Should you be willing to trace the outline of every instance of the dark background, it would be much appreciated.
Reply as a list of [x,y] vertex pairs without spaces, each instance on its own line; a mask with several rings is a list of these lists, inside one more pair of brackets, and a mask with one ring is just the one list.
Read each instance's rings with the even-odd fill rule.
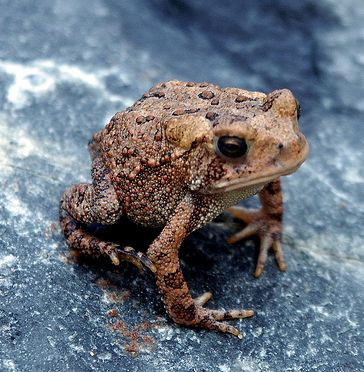
[[[0,0],[0,371],[128,371],[355,371],[364,370],[363,340],[364,278],[364,169],[364,80],[364,3],[360,0],[291,1],[145,0],[123,1],[90,0],[18,1]],[[185,275],[194,296],[210,289],[214,294],[210,308],[255,308],[257,317],[232,323],[244,333],[244,341],[222,334],[178,327],[167,318],[152,276],[128,264],[113,268],[107,261],[78,264],[71,259],[58,225],[58,202],[63,190],[72,184],[89,180],[88,141],[93,133],[101,129],[112,115],[130,105],[155,83],[170,79],[203,81],[267,92],[284,86],[293,90],[303,109],[300,126],[310,142],[311,156],[297,173],[283,180],[285,193],[285,251],[289,267],[286,273],[279,273],[271,256],[263,276],[257,280],[252,276],[255,266],[257,241],[248,241],[230,247],[224,239],[239,227],[227,215],[191,235],[184,243],[181,255]],[[154,233],[124,225],[125,240],[136,238],[135,246],[146,245]],[[118,309],[117,317],[110,317],[109,309]]]

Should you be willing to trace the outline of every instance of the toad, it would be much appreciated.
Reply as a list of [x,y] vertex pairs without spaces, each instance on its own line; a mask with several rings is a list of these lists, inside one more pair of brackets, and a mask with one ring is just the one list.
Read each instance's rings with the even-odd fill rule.
[[[299,106],[291,91],[284,89],[267,94],[235,88],[224,88],[208,83],[170,81],[156,85],[125,111],[116,113],[104,129],[94,135],[89,145],[92,164],[92,183],[77,184],[65,191],[60,206],[60,222],[68,245],[73,250],[96,257],[107,255],[116,266],[123,260],[128,260],[139,266],[149,267],[153,273],[168,315],[178,324],[225,332],[240,337],[239,330],[223,321],[253,316],[253,310],[211,310],[204,306],[211,296],[208,292],[194,300],[191,295],[180,267],[179,249],[184,237],[205,224],[227,209],[246,226],[228,240],[232,243],[256,234],[260,239],[259,255],[254,276],[260,276],[266,262],[268,251],[272,249],[280,271],[287,269],[282,250],[282,200],[280,177],[295,172],[308,156],[308,143],[298,127]],[[108,225],[116,223],[123,216],[137,224],[149,227],[163,227],[161,232],[148,248],[146,254],[92,236],[85,229],[85,225],[95,223]],[[258,193],[261,201],[260,210],[250,210],[234,206],[239,201]]]

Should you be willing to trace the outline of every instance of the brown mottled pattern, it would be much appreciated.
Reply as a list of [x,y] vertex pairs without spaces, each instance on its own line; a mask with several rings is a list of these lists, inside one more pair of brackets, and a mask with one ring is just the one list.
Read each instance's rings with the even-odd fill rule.
[[[256,276],[261,275],[269,248],[273,250],[280,269],[286,269],[281,246],[282,197],[278,177],[294,172],[307,156],[307,142],[297,127],[297,102],[289,90],[280,90],[267,94],[235,88],[221,88],[213,84],[175,81],[170,81],[156,85],[125,111],[116,113],[103,130],[93,135],[89,148],[92,161],[92,183],[75,185],[66,190],[61,201],[60,214],[61,226],[71,249],[94,256],[107,255],[116,266],[124,258],[139,266],[148,267],[154,274],[167,312],[174,321],[180,324],[200,327],[240,335],[237,329],[221,321],[252,316],[253,310],[236,310],[222,311],[205,309],[204,305],[211,295],[205,294],[195,301],[191,296],[179,264],[179,248],[183,240],[189,233],[210,221],[225,209],[260,191],[262,207],[259,211],[248,211],[237,208],[231,210],[234,216],[248,223],[242,231],[231,238],[231,243],[256,233],[261,240]],[[110,242],[105,242],[88,234],[84,226],[90,223],[114,224],[123,215],[136,223],[147,226],[162,226],[163,230],[150,246],[146,256],[130,247],[120,247]],[[232,137],[240,140],[221,144],[220,137]],[[233,154],[234,149],[233,143],[241,143],[237,157]]]

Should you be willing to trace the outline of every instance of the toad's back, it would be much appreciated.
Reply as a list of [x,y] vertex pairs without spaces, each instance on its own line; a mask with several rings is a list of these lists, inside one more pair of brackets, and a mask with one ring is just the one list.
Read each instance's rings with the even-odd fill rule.
[[146,167],[156,167],[169,163],[173,155],[174,147],[166,140],[165,123],[172,118],[202,117],[208,119],[210,125],[214,126],[223,121],[239,120],[243,121],[255,116],[256,112],[264,110],[263,102],[266,95],[259,92],[252,92],[236,88],[227,88],[223,89],[215,85],[207,83],[198,83],[174,81],[169,81],[155,86],[146,93],[132,106],[125,111],[116,113],[105,129],[95,134],[90,149],[101,155],[106,166],[110,170],[113,179],[118,185],[123,178],[132,179]]

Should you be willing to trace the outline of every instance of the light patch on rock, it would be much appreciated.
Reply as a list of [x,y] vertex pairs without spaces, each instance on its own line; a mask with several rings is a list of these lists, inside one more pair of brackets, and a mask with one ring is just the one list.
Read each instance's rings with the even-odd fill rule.
[[85,349],[83,345],[79,345],[70,343],[69,346],[69,348],[73,351],[74,351],[78,354],[83,354],[85,353]]
[[166,325],[157,328],[160,340],[163,341],[167,340],[168,341],[172,339],[175,335],[175,333],[171,326]]
[[345,180],[351,183],[363,183],[364,185],[364,179],[363,168],[359,166],[357,167],[351,167],[347,168],[343,174]]
[[[301,168],[301,172],[307,175],[305,177],[310,177],[314,181],[318,182],[331,194],[333,203],[339,204],[344,203],[354,208],[359,211],[364,211],[364,208],[357,204],[352,194],[348,191],[341,190],[333,184],[333,182],[330,177],[324,174],[320,173],[315,167],[308,163],[305,163]],[[356,167],[354,164],[350,169],[354,170]],[[334,172],[338,175],[339,173]]]
[[126,82],[127,77],[122,75],[116,68],[102,69],[92,72],[87,71],[76,65],[64,64],[59,64],[53,60],[43,59],[23,64],[11,61],[0,61],[0,71],[13,76],[14,80],[8,89],[6,94],[7,100],[15,110],[19,110],[31,104],[31,97],[41,97],[50,93],[56,89],[58,84],[66,82],[78,83],[96,89],[98,93],[106,96],[108,101],[122,102],[126,107],[133,103],[130,98],[110,93],[105,82],[105,77],[115,73]]
[[[307,241],[297,238],[295,241],[295,248],[303,251],[308,254],[321,263],[332,265],[336,263],[342,267],[348,265],[344,270],[350,270],[351,265],[356,268],[353,274],[358,273],[363,273],[364,267],[360,261],[360,257],[358,257],[358,253],[363,252],[364,248],[361,236],[352,236],[350,239],[344,234],[337,233],[333,239],[329,239],[326,233],[324,231],[321,235],[316,233],[314,236],[307,236]],[[353,246],[353,250],[349,248]]]
[[238,356],[232,363],[226,364],[220,364],[218,367],[221,372],[258,372],[262,371],[267,372],[274,371],[269,367],[268,363],[255,359],[251,357],[244,357]]
[[4,359],[2,363],[4,370],[4,371],[15,372],[17,370],[16,365],[14,361],[10,359]]
[[101,353],[97,355],[98,359],[100,359],[102,361],[107,361],[112,360],[112,354],[109,352],[103,352],[105,353]]
[[[349,317],[350,311],[352,306],[349,303],[348,308],[340,310],[331,310],[331,308],[327,306],[329,303],[328,301],[327,304],[323,298],[324,302],[320,305],[315,304],[308,304],[307,311],[316,315],[317,319],[321,319],[321,320],[325,321],[325,319],[332,319],[338,321],[347,326],[347,329],[354,330],[360,330],[360,323],[354,319]],[[322,332],[321,337],[325,338]]]
[[0,165],[2,165],[2,172],[11,173],[13,167],[12,164],[14,162],[13,158],[19,159],[23,159],[29,156],[29,155],[38,153],[41,148],[42,148],[41,144],[36,141],[30,137],[25,128],[17,128],[15,131],[7,118],[3,114],[0,117]]
[[[61,166],[64,168],[70,167],[79,160],[76,155],[71,153],[64,157],[59,156],[61,149],[59,145],[45,139],[39,141],[29,135],[27,128],[26,122],[23,127],[17,127],[15,130],[11,124],[12,119],[0,114],[0,165],[2,177],[12,175],[15,169],[21,169],[34,176],[40,176],[46,178],[60,179],[62,177],[68,177],[68,175],[63,175],[62,173],[52,174],[42,172],[40,169],[27,169],[27,165],[23,164],[21,160],[28,158],[30,156],[36,156],[47,160],[48,163],[52,164],[56,167]],[[79,177],[80,181],[86,181],[86,176],[89,172],[89,168],[88,164],[84,164],[81,168],[84,172],[80,172]]]
[[15,256],[11,255],[8,255],[0,257],[0,268],[11,267],[16,263],[17,259]]
[[30,94],[36,96],[43,95],[55,89],[55,81],[46,72],[41,70],[39,66],[25,65],[4,61],[0,61],[0,69],[4,72],[13,76],[15,81],[10,86],[7,93],[7,98],[8,102],[12,103],[15,109],[20,109],[28,105]]
[[9,192],[4,195],[3,196],[4,203],[3,203],[5,208],[9,211],[12,216],[21,216],[25,217],[27,216],[31,216],[31,213],[26,204],[20,199],[16,193]]
[[110,297],[106,291],[104,291],[101,298],[101,302],[102,302],[106,304],[113,304],[113,302],[112,302]]

